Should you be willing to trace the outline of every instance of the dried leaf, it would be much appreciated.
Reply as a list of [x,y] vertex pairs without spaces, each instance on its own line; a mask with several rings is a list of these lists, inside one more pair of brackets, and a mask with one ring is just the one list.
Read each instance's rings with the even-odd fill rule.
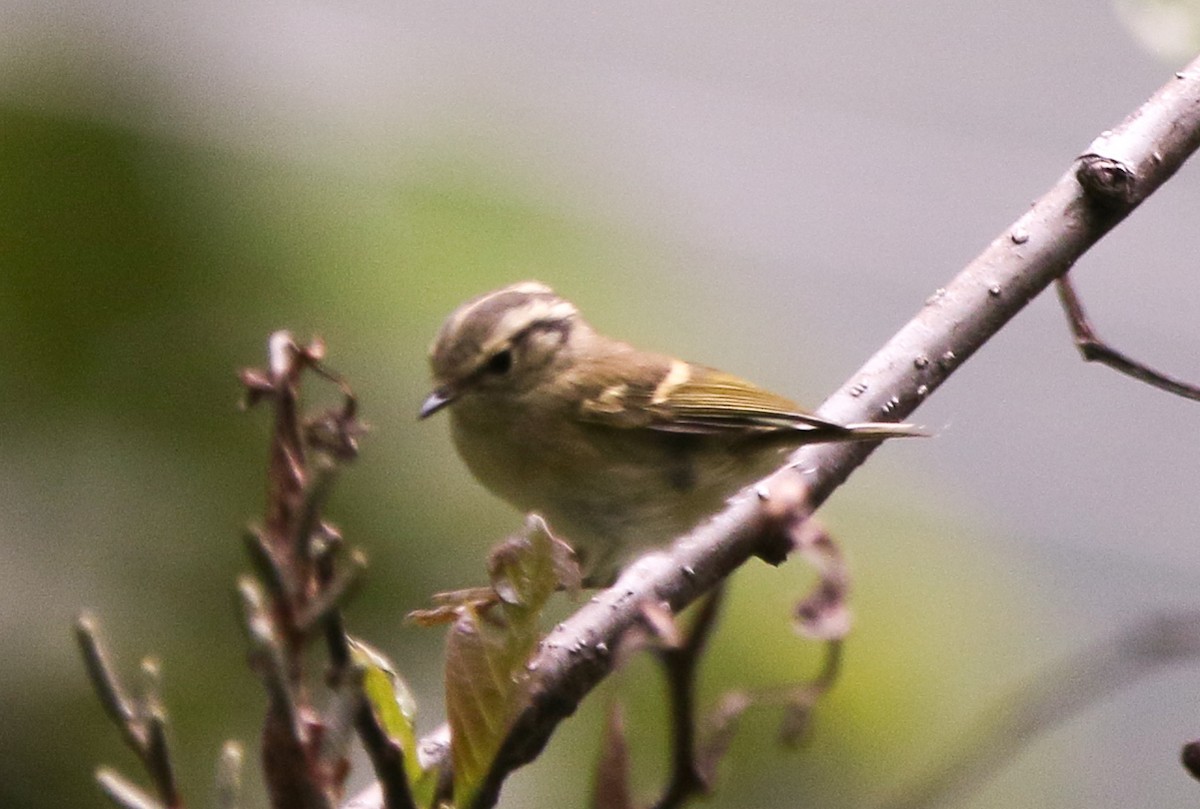
[[706,719],[702,740],[697,749],[695,765],[697,772],[705,784],[711,785],[715,783],[717,767],[727,752],[737,731],[742,716],[746,710],[754,704],[753,698],[747,693],[739,691],[725,693],[718,705]]
[[476,612],[483,612],[498,603],[498,595],[493,587],[477,587],[436,593],[431,597],[434,607],[410,611],[404,618],[406,623],[424,627],[430,627],[449,624],[458,619],[462,607],[470,605]]
[[405,615],[404,622],[416,626],[427,628],[448,624],[456,620],[460,610],[459,606],[441,606],[428,609],[413,610]]
[[807,597],[797,604],[794,613],[797,630],[807,637],[819,640],[837,640],[847,636],[852,626],[852,614],[845,602],[845,593],[843,589],[822,581]]
[[801,555],[818,573],[818,581],[813,591],[796,605],[794,616],[797,630],[805,636],[822,640],[838,640],[846,637],[852,627],[852,615],[847,602],[850,588],[850,573],[839,548],[832,538],[816,520],[811,519],[801,522],[794,534],[794,545]]
[[664,603],[657,604],[647,603],[640,606],[640,617],[653,638],[665,649],[680,649],[685,643],[683,634],[668,604]]

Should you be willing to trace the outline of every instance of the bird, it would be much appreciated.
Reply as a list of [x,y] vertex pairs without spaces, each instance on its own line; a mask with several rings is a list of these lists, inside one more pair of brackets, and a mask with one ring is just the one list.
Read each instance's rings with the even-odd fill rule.
[[607,586],[636,554],[666,544],[718,511],[735,492],[781,466],[787,451],[808,443],[878,440],[927,434],[913,425],[885,422],[839,424],[809,413],[788,399],[723,371],[643,349],[600,333],[583,318],[576,306],[539,281],[521,281],[467,300],[447,317],[429,348],[432,389],[418,411],[421,420],[447,409],[453,445],[473,476],[488,490],[521,511],[536,513],[576,552],[586,586]]

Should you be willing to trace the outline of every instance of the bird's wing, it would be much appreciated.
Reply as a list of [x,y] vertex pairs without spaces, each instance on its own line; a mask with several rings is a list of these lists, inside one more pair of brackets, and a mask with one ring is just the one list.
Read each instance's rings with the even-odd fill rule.
[[581,413],[586,420],[615,427],[651,429],[659,431],[698,434],[749,433],[794,430],[844,431],[843,427],[805,412],[791,401],[737,377],[720,371],[675,360],[642,381],[626,378],[607,387],[584,401]]

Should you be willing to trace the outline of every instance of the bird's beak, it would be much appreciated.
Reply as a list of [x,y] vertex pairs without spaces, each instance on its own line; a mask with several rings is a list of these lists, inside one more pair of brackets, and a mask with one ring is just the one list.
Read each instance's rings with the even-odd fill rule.
[[432,415],[453,402],[458,396],[458,392],[447,386],[443,386],[430,393],[421,406],[419,413],[419,419],[424,419]]

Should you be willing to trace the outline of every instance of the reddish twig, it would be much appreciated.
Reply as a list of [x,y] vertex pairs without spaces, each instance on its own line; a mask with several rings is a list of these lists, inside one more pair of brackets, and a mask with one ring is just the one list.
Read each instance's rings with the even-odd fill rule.
[[1155,370],[1110,346],[1097,335],[1070,280],[1069,273],[1056,279],[1057,292],[1072,332],[1075,344],[1085,361],[1096,361],[1126,375],[1172,394],[1186,398],[1200,401],[1200,388],[1177,378]]
[[[358,435],[363,431],[354,394],[344,380],[323,365],[325,346],[319,339],[300,346],[286,331],[270,335],[267,369],[241,372],[248,405],[270,400],[274,416],[267,479],[266,517],[262,528],[249,532],[248,549],[266,587],[247,577],[239,583],[252,659],[270,697],[262,738],[263,769],[272,805],[281,809],[328,809],[338,797],[349,769],[346,751],[352,728],[358,726],[373,743],[372,727],[364,723],[360,679],[354,678],[340,608],[359,580],[366,561],[359,551],[346,549],[338,531],[322,519],[322,511],[341,464],[356,457]],[[305,648],[315,637],[324,637],[332,665],[328,681],[335,697],[324,713],[314,707],[305,670]],[[300,383],[307,370],[337,385],[342,398],[340,405],[308,418],[300,409]],[[378,773],[389,782],[394,772]],[[371,759],[382,766],[384,755]]]

